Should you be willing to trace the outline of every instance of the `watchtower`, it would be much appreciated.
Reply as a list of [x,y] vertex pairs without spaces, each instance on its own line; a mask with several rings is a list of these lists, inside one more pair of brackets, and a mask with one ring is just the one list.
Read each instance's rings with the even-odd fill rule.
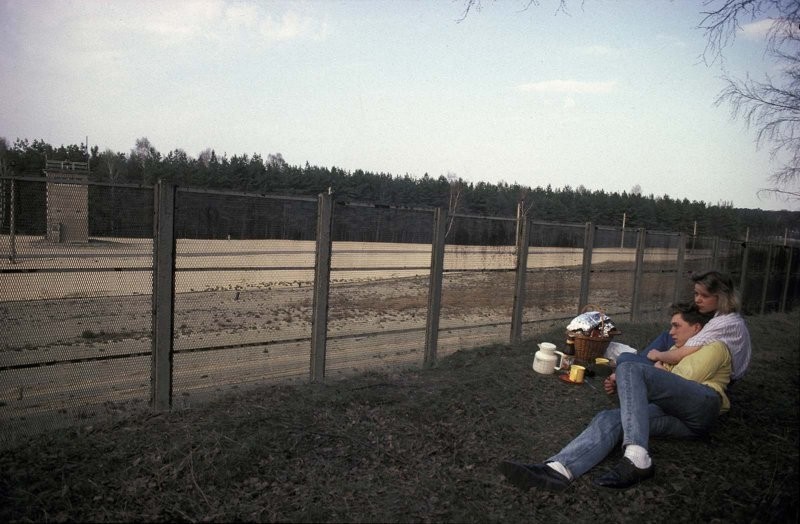
[[52,242],[61,243],[88,243],[88,186],[89,166],[87,162],[56,161],[47,160],[44,172],[47,179],[47,239]]

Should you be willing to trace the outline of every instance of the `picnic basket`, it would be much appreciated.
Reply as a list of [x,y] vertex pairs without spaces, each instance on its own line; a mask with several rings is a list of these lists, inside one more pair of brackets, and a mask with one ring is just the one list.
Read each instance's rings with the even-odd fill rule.
[[605,314],[602,309],[595,306],[588,305],[583,308],[582,313],[593,311],[601,313],[600,317],[601,323],[599,327],[588,334],[578,331],[568,331],[566,344],[574,348],[575,359],[579,361],[588,362],[592,362],[595,358],[602,357],[610,344],[614,336],[622,333],[614,327],[604,335],[605,331]]

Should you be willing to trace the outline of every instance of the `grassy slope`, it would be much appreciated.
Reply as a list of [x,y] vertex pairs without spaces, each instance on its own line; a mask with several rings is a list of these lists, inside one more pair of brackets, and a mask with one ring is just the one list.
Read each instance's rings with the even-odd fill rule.
[[[496,346],[458,353],[428,370],[410,370],[387,374],[370,374],[320,386],[269,386],[224,398],[205,407],[158,415],[138,416],[32,437],[24,446],[0,451],[0,521],[240,520],[273,521],[588,521],[615,522],[746,521],[775,522],[798,521],[798,366],[800,313],[747,318],[755,348],[750,373],[735,389],[734,407],[710,438],[699,441],[654,440],[651,450],[657,467],[657,477],[625,492],[597,490],[591,483],[592,471],[561,495],[533,490],[525,494],[509,486],[496,471],[498,461],[505,458],[543,460],[577,434],[598,410],[615,404],[598,387],[574,386],[531,372],[534,344],[515,347]],[[640,344],[659,331],[660,325],[628,325],[617,322],[627,343]],[[536,340],[561,340],[563,333],[555,330]],[[615,462],[616,455],[599,466],[599,471]]]

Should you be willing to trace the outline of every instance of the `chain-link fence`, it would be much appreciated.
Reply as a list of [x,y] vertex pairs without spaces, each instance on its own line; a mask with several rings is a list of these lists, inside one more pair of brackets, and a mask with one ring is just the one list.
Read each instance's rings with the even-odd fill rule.
[[[13,430],[14,426],[47,428],[65,418],[83,418],[140,405],[146,407],[150,394],[152,259],[153,189],[127,186],[53,184],[37,180],[5,180],[5,213],[0,238],[3,259],[0,272],[0,420],[4,429]],[[66,240],[84,236],[85,241]]]
[[318,381],[358,372],[429,364],[455,351],[487,344],[519,342],[555,325],[563,325],[586,307],[602,309],[617,320],[661,319],[669,302],[691,297],[690,272],[713,267],[729,272],[740,286],[746,313],[792,310],[800,299],[798,248],[584,224],[557,224],[522,218],[470,216],[436,210],[338,202],[329,194],[317,198],[248,194],[183,188],[101,184],[75,179],[3,178],[0,236],[0,439],[7,440],[31,431],[129,409],[183,407],[227,389],[288,380]]

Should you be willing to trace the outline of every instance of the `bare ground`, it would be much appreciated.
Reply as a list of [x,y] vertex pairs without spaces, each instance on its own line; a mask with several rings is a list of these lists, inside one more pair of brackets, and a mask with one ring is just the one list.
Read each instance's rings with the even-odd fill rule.
[[[84,416],[104,402],[146,401],[149,396],[151,297],[138,295],[0,302],[0,325],[3,335],[0,345],[0,366],[7,366],[0,389],[0,420],[28,425],[39,424],[40,412],[64,410]],[[242,291],[218,290],[179,294],[176,299],[175,324],[175,390],[178,404],[189,402],[188,396],[236,385],[308,376],[312,294],[309,285],[289,285]],[[331,287],[327,365],[330,374],[347,374],[402,365],[419,365],[423,359],[428,283],[424,276],[337,282]],[[446,275],[440,321],[439,354],[443,356],[456,350],[508,339],[515,275],[507,272],[459,272]],[[573,271],[532,273],[526,319],[562,318],[574,313],[573,298],[580,283]],[[0,428],[0,438],[11,431]]]

